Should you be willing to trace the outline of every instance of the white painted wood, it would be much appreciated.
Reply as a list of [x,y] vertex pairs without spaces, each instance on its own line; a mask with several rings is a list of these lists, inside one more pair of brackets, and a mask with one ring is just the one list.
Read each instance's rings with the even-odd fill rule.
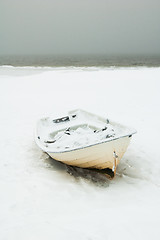
[[83,148],[72,151],[65,152],[59,153],[47,153],[54,159],[60,161],[66,164],[83,168],[92,168],[101,169],[110,168],[112,169],[114,165],[114,153],[115,151],[118,157],[117,164],[119,164],[119,162],[122,157],[127,149],[128,146],[132,137],[126,137],[120,138],[115,140],[103,143],[93,145],[93,146]]
[[[71,127],[76,129],[78,126],[82,126],[87,124],[92,126],[96,129],[101,129],[108,124],[109,120],[90,113],[86,112],[82,110],[77,110],[69,113],[69,116],[57,119],[49,118],[44,118],[39,120],[37,126],[35,136],[35,140],[37,144],[40,148],[54,159],[69,165],[84,168],[89,168],[102,169],[109,168],[114,170],[112,171],[116,171],[116,167],[119,163],[125,152],[130,142],[132,135],[136,133],[136,131],[132,129],[112,121],[110,122],[112,125],[123,129],[122,135],[111,139],[105,139],[104,142],[100,142],[90,145],[69,150],[60,151],[51,146],[53,145],[49,143],[50,139],[51,135],[54,140],[53,134],[54,136],[58,131],[62,131],[67,128]],[[49,141],[46,141],[47,138]]]

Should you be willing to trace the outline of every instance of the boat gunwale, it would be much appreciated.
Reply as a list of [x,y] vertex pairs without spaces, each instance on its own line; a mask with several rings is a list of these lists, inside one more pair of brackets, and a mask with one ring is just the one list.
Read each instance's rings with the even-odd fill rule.
[[62,151],[47,151],[47,149],[46,149],[47,147],[44,147],[44,148],[39,145],[41,144],[37,143],[41,141],[38,141],[37,136],[36,138],[36,142],[37,144],[41,149],[49,154],[50,153],[56,154],[61,153],[59,154],[64,153],[71,152],[84,149],[88,148],[101,144],[117,140],[125,137],[130,137],[128,136],[132,137],[132,135],[137,133],[136,129],[135,131],[134,131],[131,133],[117,137],[115,137],[111,139],[107,139],[101,142],[96,143],[80,147],[71,149],[67,149]]

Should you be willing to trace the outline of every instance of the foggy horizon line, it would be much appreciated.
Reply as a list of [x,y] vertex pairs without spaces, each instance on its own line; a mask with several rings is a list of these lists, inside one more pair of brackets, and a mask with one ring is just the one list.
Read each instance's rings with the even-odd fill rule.
[[75,57],[77,56],[86,57],[90,57],[94,56],[99,57],[97,56],[102,57],[102,56],[105,57],[160,57],[160,55],[159,53],[155,54],[151,53],[153,54],[146,54],[148,53],[143,54],[139,54],[135,53],[129,54],[124,53],[120,54],[114,54],[98,53],[87,53],[89,54],[81,53],[70,53],[72,54],[68,53],[69,54],[65,53],[64,54],[60,53],[56,54],[52,53],[47,53],[49,54],[45,53],[45,54],[38,53],[34,54],[36,53],[31,54],[26,53],[20,54],[20,53],[18,54],[0,54],[0,57],[4,57],[7,56],[5,57],[9,56],[8,57],[12,56],[16,57],[27,56],[25,57],[32,56],[30,57],[35,56],[35,57],[38,56],[50,56],[55,57],[53,56],[58,57],[58,56],[61,57],[68,57],[66,56],[71,57],[71,56]]

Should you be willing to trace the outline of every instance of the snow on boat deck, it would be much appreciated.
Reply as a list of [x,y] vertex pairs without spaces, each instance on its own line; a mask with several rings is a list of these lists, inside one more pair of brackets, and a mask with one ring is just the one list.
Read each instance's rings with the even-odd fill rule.
[[[160,68],[114,69],[83,69],[79,68],[69,69],[34,69],[5,68],[5,75],[2,67],[0,67],[0,107],[1,111],[0,126],[1,137],[0,142],[1,151],[0,172],[0,186],[1,190],[0,209],[0,233],[1,239],[9,240],[13,239],[34,240],[49,239],[92,239],[96,240],[109,239],[146,239],[157,238],[160,234],[159,224],[160,210],[159,204],[160,194],[160,154],[159,150],[160,114],[160,97],[159,90]],[[134,126],[138,133],[134,137],[124,157],[119,164],[116,179],[101,186],[95,184],[91,181],[82,178],[76,179],[68,174],[64,166],[51,160],[39,150],[34,142],[34,130],[36,122],[42,115],[46,116],[54,112],[58,117],[63,112],[76,108],[81,108],[98,114],[102,116],[106,114],[111,118],[128,125]]]
[[52,117],[43,118],[38,121],[36,129],[35,139],[38,145],[46,152],[61,152],[74,150],[79,149],[108,141],[112,141],[119,138],[126,136],[131,136],[137,132],[133,129],[114,122],[110,122],[109,119],[100,117],[91,113],[78,109],[72,111],[72,115],[70,112],[69,116],[57,119],[53,119]]

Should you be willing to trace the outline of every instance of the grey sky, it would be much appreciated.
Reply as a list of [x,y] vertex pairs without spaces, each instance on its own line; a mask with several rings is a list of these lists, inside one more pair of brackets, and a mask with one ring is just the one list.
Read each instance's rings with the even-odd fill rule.
[[148,55],[155,54],[160,54],[160,0],[0,0],[0,54],[144,54]]

